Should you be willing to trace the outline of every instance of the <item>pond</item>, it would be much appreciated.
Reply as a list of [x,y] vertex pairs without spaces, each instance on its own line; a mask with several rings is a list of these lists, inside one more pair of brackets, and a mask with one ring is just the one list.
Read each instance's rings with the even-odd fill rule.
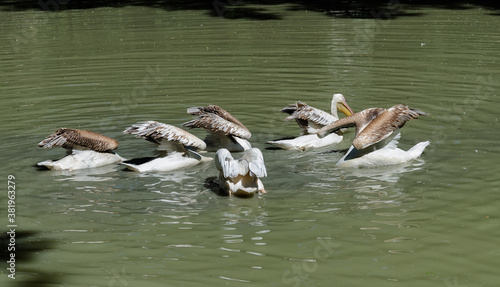
[[[8,244],[11,228],[15,229],[15,280],[9,278],[9,252],[2,257],[1,286],[333,286],[497,286],[500,279],[497,268],[500,262],[499,159],[499,104],[500,19],[495,10],[473,5],[455,9],[404,6],[397,11],[375,8],[369,12],[376,17],[339,17],[287,4],[249,7],[249,11],[267,17],[220,17],[202,9],[169,9],[147,6],[101,7],[55,11],[23,9],[1,11],[0,82],[3,97],[1,167],[4,186],[15,185],[15,227],[9,227],[7,191],[1,198],[3,243]],[[252,131],[251,145],[262,150],[269,176],[262,179],[268,193],[249,198],[221,197],[204,187],[205,179],[218,174],[212,162],[168,173],[133,173],[117,165],[71,172],[43,171],[35,167],[36,162],[63,157],[64,149],[41,150],[36,144],[59,127],[93,130],[119,140],[118,155],[128,158],[153,155],[153,145],[122,132],[127,127],[139,121],[154,120],[177,126],[193,118],[185,109],[215,103],[232,113]],[[342,93],[353,110],[406,104],[430,114],[405,124],[399,146],[405,150],[422,141],[431,141],[420,158],[404,165],[365,169],[339,168],[335,164],[342,154],[327,147],[302,151],[269,150],[268,140],[299,135],[295,122],[286,122],[280,109],[299,100],[328,112],[333,93]],[[195,128],[191,132],[203,138],[205,132]],[[347,133],[347,148],[354,135],[352,131]]]

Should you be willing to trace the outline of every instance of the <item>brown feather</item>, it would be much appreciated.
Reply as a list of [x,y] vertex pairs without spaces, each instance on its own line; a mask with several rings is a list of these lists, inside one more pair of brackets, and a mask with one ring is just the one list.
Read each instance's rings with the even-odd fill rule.
[[357,135],[353,142],[353,146],[358,149],[363,149],[379,142],[391,135],[393,131],[402,128],[407,121],[418,118],[419,115],[427,115],[423,112],[415,109],[411,109],[404,105],[400,104],[401,105],[396,105],[380,113],[361,131]]
[[162,144],[162,140],[177,142],[185,146],[191,146],[200,149],[206,149],[206,144],[202,140],[190,133],[180,128],[170,125],[154,121],[148,121],[146,122],[141,122],[130,127],[124,130],[124,134],[133,134],[137,136],[158,144]]
[[250,139],[251,135],[250,131],[245,127],[226,120],[215,114],[201,114],[198,118],[182,124],[187,127],[196,128],[201,128],[206,129],[212,132],[221,133],[228,135],[233,135],[245,139]]
[[358,133],[375,118],[381,113],[386,110],[382,108],[370,108],[338,120],[331,124],[324,127],[318,131],[318,136],[322,137],[326,136],[328,133],[335,132],[343,128],[356,127],[356,134]]
[[41,147],[47,148],[51,148],[54,146],[61,147],[69,149],[76,147],[81,147],[91,149],[96,151],[103,152],[114,150],[118,147],[118,142],[114,139],[95,132],[84,130],[63,128],[59,128],[55,133],[50,135],[45,139],[38,144]]
[[402,128],[407,121],[418,118],[419,116],[427,114],[417,109],[411,109],[404,105],[400,104],[387,109],[379,108],[370,108],[341,119],[321,129],[318,133],[319,137],[323,137],[330,133],[341,129],[356,126],[356,135],[352,145],[359,150],[364,149],[381,141],[387,138],[396,130]]
[[188,109],[187,112],[193,115],[197,115],[198,118],[187,122],[182,125],[193,128],[203,128],[216,133],[222,133],[226,135],[233,135],[244,139],[248,139],[252,136],[250,132],[241,122],[228,112],[216,105],[208,105],[210,106],[198,107],[193,107]]
[[188,113],[199,116],[205,114],[215,114],[228,121],[236,124],[246,129],[247,129],[240,121],[231,114],[219,106],[217,105],[207,105],[209,106],[198,107],[188,108]]
[[279,111],[290,114],[285,120],[289,121],[294,119],[297,120],[305,120],[310,121],[318,125],[324,126],[332,123],[336,120],[332,115],[326,112],[316,108],[312,107],[305,103],[299,101],[284,108]]

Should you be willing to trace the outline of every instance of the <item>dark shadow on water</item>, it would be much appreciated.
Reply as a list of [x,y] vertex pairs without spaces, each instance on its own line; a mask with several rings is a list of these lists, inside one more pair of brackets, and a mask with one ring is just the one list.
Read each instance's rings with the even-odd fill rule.
[[33,164],[32,167],[39,171],[49,171],[50,169],[45,166],[40,166],[37,164]]
[[229,194],[221,188],[219,186],[217,182],[217,177],[209,177],[205,179],[204,186],[205,188],[209,189],[217,195],[220,196],[229,196]]
[[[48,274],[41,274],[23,267],[27,263],[31,261],[36,261],[37,255],[45,250],[53,248],[54,242],[50,240],[41,238],[40,233],[36,231],[28,231],[16,229],[14,233],[14,242],[11,237],[10,230],[4,230],[0,231],[0,245],[2,250],[0,254],[0,268],[6,272],[5,277],[11,273],[8,269],[11,265],[6,261],[9,261],[11,257],[11,253],[15,255],[15,281],[13,286],[34,287],[53,286],[62,284],[63,275],[59,274],[50,275]],[[23,275],[20,275],[21,271]]]
[[273,146],[269,146],[264,148],[267,150],[284,150],[278,147]]
[[338,153],[343,154],[347,153],[348,149],[347,147],[346,149],[338,150],[331,150],[320,152],[320,154],[325,154]]
[[25,287],[36,287],[53,286],[57,286],[62,283],[63,275],[59,274],[35,274],[32,279],[24,280],[23,278],[22,280],[16,279],[17,283],[16,286]]
[[113,7],[138,6],[162,9],[169,11],[180,10],[193,10],[204,11],[210,16],[232,19],[243,19],[270,20],[281,19],[283,10],[309,11],[320,13],[326,16],[346,18],[372,18],[386,20],[406,16],[419,16],[423,13],[408,12],[404,10],[412,10],[424,7],[459,10],[470,9],[472,5],[479,6],[492,10],[491,15],[500,15],[496,10],[500,10],[500,1],[486,0],[446,0],[442,1],[420,0],[361,0],[357,1],[349,0],[289,0],[272,0],[268,1],[260,0],[247,1],[239,0],[163,0],[124,0],[120,1],[86,0],[13,0],[8,1],[0,0],[0,9],[6,11],[42,10],[49,12],[54,12],[71,9],[89,9],[103,7]]

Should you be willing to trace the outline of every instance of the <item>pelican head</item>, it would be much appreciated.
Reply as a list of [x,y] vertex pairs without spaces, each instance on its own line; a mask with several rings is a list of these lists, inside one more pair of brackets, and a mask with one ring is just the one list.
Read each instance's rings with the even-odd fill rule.
[[347,116],[351,115],[354,113],[347,103],[344,96],[339,93],[337,93],[333,95],[331,107],[331,111],[332,115],[337,115],[337,110],[341,111],[343,113]]

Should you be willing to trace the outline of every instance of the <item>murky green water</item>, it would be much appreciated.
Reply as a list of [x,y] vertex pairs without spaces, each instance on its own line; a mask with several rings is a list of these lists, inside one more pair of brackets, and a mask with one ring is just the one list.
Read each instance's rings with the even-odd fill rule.
[[[16,177],[16,280],[8,279],[7,258],[2,257],[1,286],[94,286],[382,286],[495,286],[499,283],[500,243],[498,113],[500,18],[486,9],[444,10],[408,10],[420,16],[392,16],[389,20],[332,18],[315,12],[291,11],[286,5],[272,6],[280,20],[231,20],[209,16],[201,10],[173,11],[141,7],[101,8],[47,13],[40,11],[1,12],[0,59],[2,110],[1,174],[6,187],[8,174]],[[205,178],[218,174],[211,163],[166,174],[136,174],[115,166],[72,172],[39,171],[32,166],[41,160],[62,157],[63,149],[41,150],[36,143],[59,127],[90,129],[115,138],[121,143],[117,153],[128,158],[152,155],[151,145],[121,132],[136,121],[155,120],[177,126],[190,119],[186,107],[216,103],[233,113],[253,132],[251,143],[263,150],[269,174],[263,181],[269,193],[249,199],[219,197],[202,186]],[[327,149],[291,152],[266,149],[265,141],[298,134],[296,124],[284,121],[278,110],[298,99],[328,111],[332,93],[343,92],[354,111],[403,103],[426,111],[431,115],[408,123],[402,130],[401,148],[406,149],[421,141],[432,141],[421,159],[407,165],[375,169],[340,169],[334,163],[342,156]],[[1,197],[2,229],[7,231],[7,192]],[[194,130],[201,137],[205,132]]]

